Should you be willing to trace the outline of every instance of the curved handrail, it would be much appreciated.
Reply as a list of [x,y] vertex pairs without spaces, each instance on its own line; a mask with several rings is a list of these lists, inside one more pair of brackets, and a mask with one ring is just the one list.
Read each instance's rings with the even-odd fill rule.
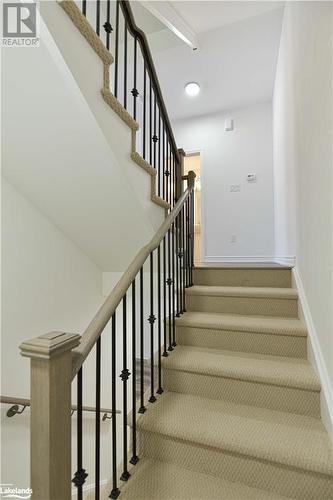
[[144,58],[150,75],[150,77],[160,105],[162,109],[164,118],[174,151],[173,151],[178,161],[179,161],[179,155],[169,118],[160,87],[155,67],[147,39],[145,33],[137,26],[128,0],[121,0],[120,3],[122,10],[128,24],[128,28],[132,35],[139,40]]
[[169,229],[182,208],[186,200],[193,190],[194,186],[195,173],[191,171],[187,175],[188,187],[179,199],[177,203],[148,244],[141,248],[134,259],[116,285],[82,335],[80,345],[72,350],[72,378],[74,378],[88,355],[95,344],[133,281],[145,262],[150,253],[156,249]]

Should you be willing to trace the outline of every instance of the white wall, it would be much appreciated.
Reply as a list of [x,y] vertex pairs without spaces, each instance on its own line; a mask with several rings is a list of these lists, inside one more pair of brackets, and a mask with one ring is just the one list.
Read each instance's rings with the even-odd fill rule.
[[[25,340],[55,330],[82,333],[103,300],[102,293],[102,274],[99,268],[88,258],[25,198],[12,186],[3,179],[2,186],[2,289],[1,394],[20,397],[29,397],[30,385],[29,361],[20,356],[18,345]],[[18,487],[29,487],[29,424],[30,410],[26,409],[23,414],[10,418],[6,417],[7,405],[1,405],[2,429],[2,483],[12,483]],[[89,417],[85,416],[85,421],[89,422]],[[103,423],[102,431],[107,429]]]
[[332,270],[333,252],[332,235],[333,229],[332,206],[333,189],[332,182],[332,86],[332,29],[333,23],[332,2],[291,2],[286,4],[275,85],[273,106],[274,122],[275,237],[276,253],[281,256],[296,255],[296,275],[299,287],[303,295],[303,306],[308,324],[312,349],[326,396],[333,409],[333,335],[333,311]]
[[[201,167],[202,185],[202,217],[204,246],[202,255],[204,260],[214,261],[225,260],[272,260],[274,249],[274,237],[272,147],[272,122],[271,103],[265,102],[250,107],[173,122],[178,146],[188,152],[200,150],[202,155]],[[231,117],[234,121],[234,131],[224,131],[224,120]],[[257,183],[248,183],[246,179],[247,173],[257,173]],[[230,184],[241,184],[241,192],[230,192]],[[236,243],[231,243],[231,234],[236,234]]]

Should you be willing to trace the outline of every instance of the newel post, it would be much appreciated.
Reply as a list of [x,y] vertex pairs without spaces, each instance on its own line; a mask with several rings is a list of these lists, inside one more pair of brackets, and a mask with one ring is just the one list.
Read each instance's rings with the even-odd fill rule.
[[188,184],[188,188],[193,189],[194,189],[195,185],[195,181],[196,175],[194,171],[189,171],[187,177]]
[[31,359],[30,391],[31,405],[30,436],[30,468],[32,495],[33,500],[66,500],[71,498],[71,396],[72,362],[71,350],[79,344],[81,335],[58,332],[52,332],[24,342],[20,346],[21,354]]

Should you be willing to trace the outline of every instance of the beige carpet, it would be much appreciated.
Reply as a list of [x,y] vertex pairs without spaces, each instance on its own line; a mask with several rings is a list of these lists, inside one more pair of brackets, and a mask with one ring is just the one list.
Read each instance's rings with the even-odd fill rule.
[[121,484],[121,497],[125,499],[149,500],[214,499],[225,500],[295,498],[302,500],[333,500],[333,454],[331,442],[320,419],[320,383],[306,357],[307,332],[305,326],[297,317],[298,299],[296,291],[290,288],[290,268],[262,268],[216,269],[215,277],[211,269],[202,268],[195,271],[195,286],[187,290],[187,312],[177,320],[177,347],[162,363],[163,384],[165,391],[154,404],[147,404],[148,412],[138,417],[138,446],[140,461],[131,471],[132,476],[126,484]]

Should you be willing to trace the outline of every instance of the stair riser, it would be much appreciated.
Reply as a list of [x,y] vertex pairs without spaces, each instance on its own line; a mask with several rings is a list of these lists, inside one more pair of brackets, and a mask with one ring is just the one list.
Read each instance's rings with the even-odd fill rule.
[[194,311],[228,313],[247,315],[263,315],[265,316],[298,317],[298,303],[297,299],[286,299],[243,297],[217,296],[203,295],[195,295],[187,294],[187,311]]
[[206,398],[228,401],[240,404],[253,406],[286,412],[295,413],[312,417],[320,418],[320,393],[316,391],[307,391],[295,388],[284,387],[261,383],[213,376],[163,368],[163,380],[164,388],[169,391],[185,394],[189,394]]
[[273,462],[258,460],[252,457],[229,452],[184,441],[175,440],[169,437],[158,434],[145,432],[140,430],[138,434],[138,449],[140,455],[172,463],[196,471],[206,473],[232,481],[241,483],[254,487],[270,491],[282,495],[303,500],[332,500],[333,479],[327,476],[277,464]]
[[265,287],[279,287],[277,288],[291,287],[291,269],[285,269],[218,269],[194,269],[194,285],[201,285],[226,286],[242,286]]
[[188,346],[204,347],[216,349],[273,355],[302,358],[306,358],[307,354],[307,342],[306,337],[271,334],[238,331],[220,330],[180,326],[177,326],[177,343]]

